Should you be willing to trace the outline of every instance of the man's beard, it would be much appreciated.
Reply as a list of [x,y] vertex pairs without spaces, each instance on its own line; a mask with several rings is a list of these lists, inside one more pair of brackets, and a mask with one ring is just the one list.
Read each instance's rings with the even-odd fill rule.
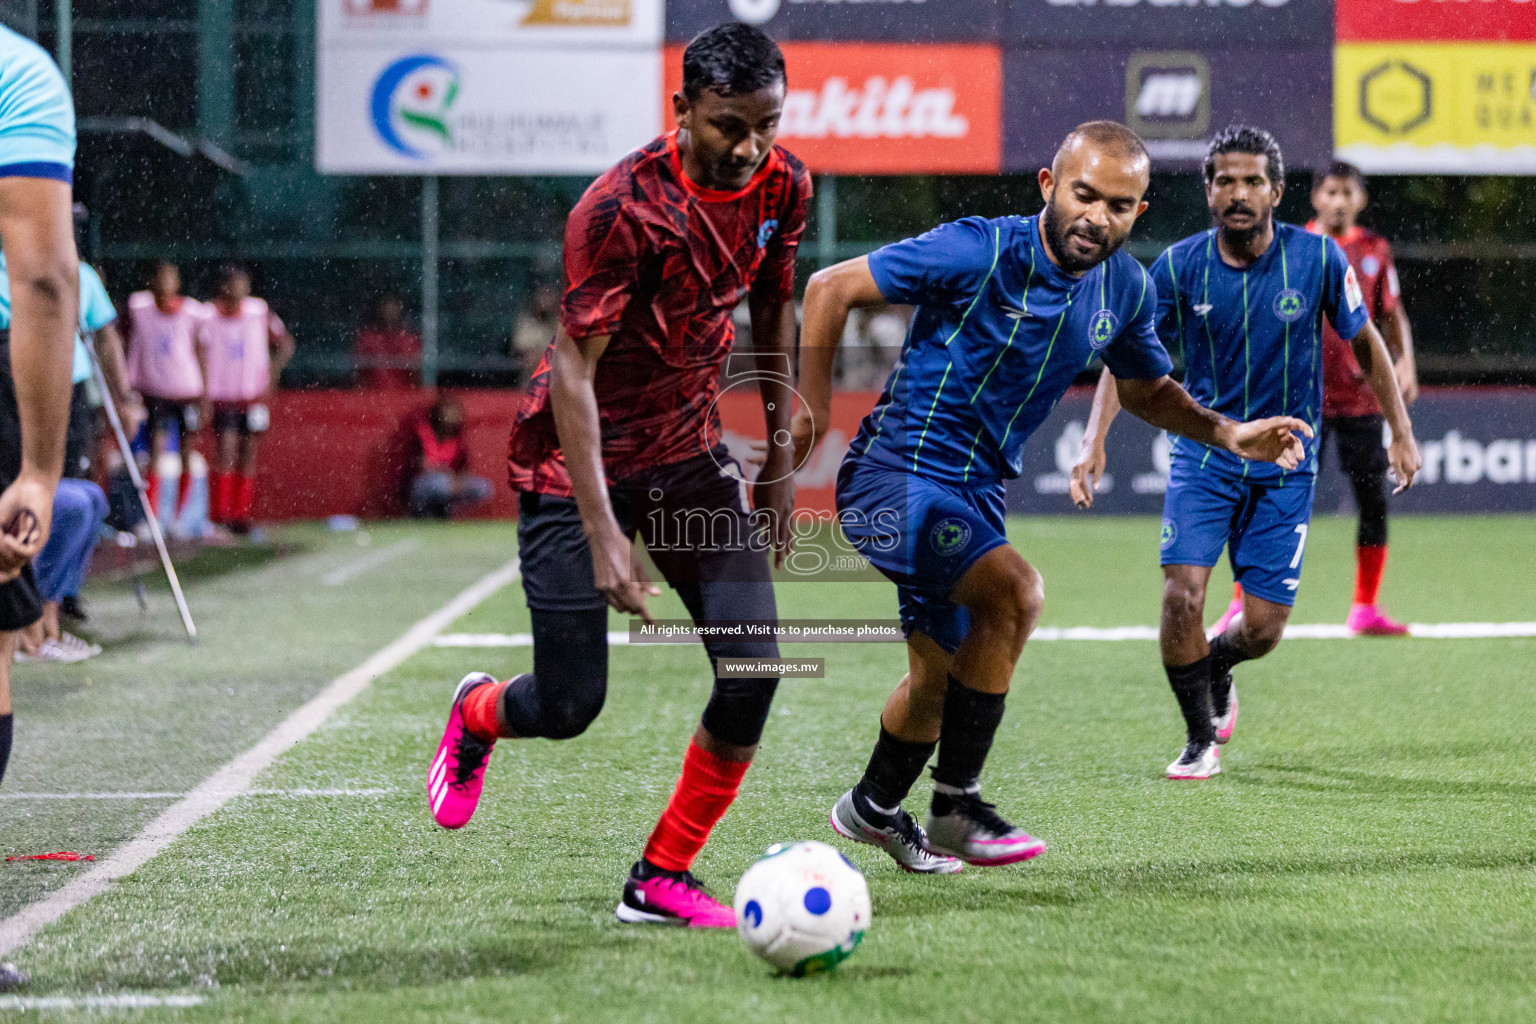
[[1274,211],[1272,207],[1262,216],[1257,217],[1248,228],[1236,228],[1228,226],[1221,218],[1214,216],[1219,230],[1232,247],[1247,247],[1258,237],[1262,235],[1273,223]]
[[1107,231],[1094,234],[1080,231],[1079,234],[1086,234],[1090,240],[1103,245],[1098,256],[1085,259],[1074,256],[1068,248],[1071,226],[1062,223],[1053,195],[1042,212],[1042,224],[1047,241],[1062,270],[1074,274],[1084,273],[1108,259],[1123,243],[1123,239],[1115,242]]

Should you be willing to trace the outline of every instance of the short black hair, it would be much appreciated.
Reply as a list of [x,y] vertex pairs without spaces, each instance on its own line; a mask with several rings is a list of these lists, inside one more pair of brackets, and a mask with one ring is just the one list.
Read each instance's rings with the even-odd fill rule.
[[1366,184],[1364,175],[1356,165],[1342,160],[1333,160],[1321,174],[1315,176],[1313,183],[1313,190],[1319,189],[1327,178],[1337,178],[1343,180],[1356,182],[1363,190]]
[[218,286],[222,287],[237,277],[245,277],[249,282],[251,274],[245,267],[237,263],[227,262],[219,265],[216,272],[216,282]]
[[683,54],[683,92],[691,101],[707,90],[728,96],[751,93],[787,79],[784,57],[777,44],[759,29],[745,24],[733,22],[716,26],[701,33],[689,43]]
[[1082,123],[1069,132],[1058,148],[1058,154],[1079,139],[1109,149],[1115,150],[1137,162],[1146,161],[1150,166],[1150,156],[1142,139],[1133,131],[1121,123],[1109,120],[1095,120]]
[[1265,156],[1267,176],[1272,183],[1282,183],[1284,176],[1284,162],[1279,144],[1271,133],[1262,129],[1245,125],[1233,125],[1219,132],[1210,142],[1203,166],[1204,181],[1208,184],[1214,180],[1216,156],[1228,153],[1237,153]]

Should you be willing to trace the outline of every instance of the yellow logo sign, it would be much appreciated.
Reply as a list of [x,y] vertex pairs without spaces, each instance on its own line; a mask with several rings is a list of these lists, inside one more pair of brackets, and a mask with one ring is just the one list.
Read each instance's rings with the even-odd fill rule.
[[1336,50],[1335,136],[1339,151],[1377,170],[1483,172],[1536,171],[1536,43],[1341,43]]

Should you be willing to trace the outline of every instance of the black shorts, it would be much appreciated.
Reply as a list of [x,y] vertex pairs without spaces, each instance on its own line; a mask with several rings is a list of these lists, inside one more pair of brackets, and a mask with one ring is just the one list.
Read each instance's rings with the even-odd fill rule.
[[143,397],[147,420],[147,428],[151,435],[165,429],[174,423],[178,437],[183,437],[190,433],[195,433],[200,426],[200,411],[196,400],[168,399],[147,395]]
[[[722,445],[715,452],[651,471],[609,488],[615,518],[627,536],[644,538],[649,555],[668,582],[687,599],[702,584],[737,583],[740,611],[732,617],[747,619],[775,619],[771,574],[761,533],[754,533],[742,482],[721,470],[730,460]],[[534,493],[520,493],[518,530],[522,580],[530,609],[575,612],[605,608],[607,603],[594,585],[591,551],[573,498]]]
[[262,432],[267,429],[268,415],[267,407],[262,403],[253,401],[215,401],[212,418],[213,429],[217,434],[232,430],[243,437]]
[[[8,331],[0,331],[0,491],[9,486],[19,475],[22,453],[21,426],[11,371]],[[43,603],[36,587],[31,564],[25,566],[19,576],[0,585],[0,631],[13,631],[29,626],[41,617]]]
[[1388,453],[1383,444],[1384,419],[1380,414],[1355,417],[1342,417],[1324,418],[1322,422],[1322,437],[1318,448],[1320,461],[1326,449],[1329,437],[1334,439],[1341,466],[1346,475],[1355,480],[1385,480],[1389,467]]

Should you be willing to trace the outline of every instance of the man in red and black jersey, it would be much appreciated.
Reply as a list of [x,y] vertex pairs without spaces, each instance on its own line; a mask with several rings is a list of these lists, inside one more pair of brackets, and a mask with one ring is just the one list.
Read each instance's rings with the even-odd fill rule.
[[[445,736],[427,780],[434,818],[443,827],[460,828],[474,811],[491,747],[498,737],[574,738],[598,715],[606,693],[608,607],[647,618],[646,597],[660,593],[639,568],[633,543],[637,533],[698,624],[777,621],[766,547],[786,555],[794,496],[790,377],[796,328],[792,296],[794,262],[811,195],[810,176],[797,159],[774,144],[787,82],[779,47],[755,28],[731,23],[700,34],[683,55],[683,90],[673,97],[678,129],[630,154],[589,188],[568,218],[565,239],[565,286],[559,327],[532,380],[510,436],[510,479],[519,494],[522,577],[532,620],[534,670],[504,683],[475,672],[458,684]],[[731,804],[761,736],[777,679],[725,677],[719,672],[669,804],[626,882],[617,915],[621,921],[734,927],[734,911],[710,897],[688,871],[712,829]],[[744,298],[748,304],[762,397],[770,442],[748,509],[744,476],[724,448],[714,403],[734,340],[731,313]],[[709,658],[777,658],[775,641],[705,637]]]
[[[1383,444],[1382,411],[1351,345],[1324,323],[1324,379],[1322,453],[1330,436],[1335,440],[1340,462],[1351,482],[1359,511],[1356,586],[1347,624],[1356,635],[1406,635],[1407,627],[1388,618],[1378,607],[1377,598],[1387,551],[1387,458]],[[1364,177],[1357,167],[1338,160],[1315,183],[1311,199],[1317,216],[1308,224],[1309,230],[1330,235],[1342,246],[1358,278],[1370,317],[1378,324],[1394,361],[1394,371],[1406,405],[1413,403],[1418,392],[1410,325],[1400,298],[1399,282],[1388,240],[1357,223],[1368,199]]]
[[[1333,438],[1341,465],[1351,483],[1359,513],[1357,535],[1355,592],[1346,625],[1357,635],[1388,636],[1406,635],[1408,627],[1389,618],[1378,606],[1378,595],[1387,553],[1388,458],[1383,442],[1383,412],[1353,349],[1325,320],[1323,343],[1324,392],[1319,456]],[[1389,241],[1357,223],[1368,199],[1365,180],[1358,167],[1337,160],[1315,181],[1311,197],[1316,217],[1306,225],[1310,231],[1332,237],[1342,247],[1358,279],[1368,315],[1378,325],[1394,362],[1394,374],[1406,404],[1412,405],[1419,391],[1413,352],[1411,327],[1401,301],[1399,282]],[[1218,626],[1222,629],[1240,607],[1240,590]]]

